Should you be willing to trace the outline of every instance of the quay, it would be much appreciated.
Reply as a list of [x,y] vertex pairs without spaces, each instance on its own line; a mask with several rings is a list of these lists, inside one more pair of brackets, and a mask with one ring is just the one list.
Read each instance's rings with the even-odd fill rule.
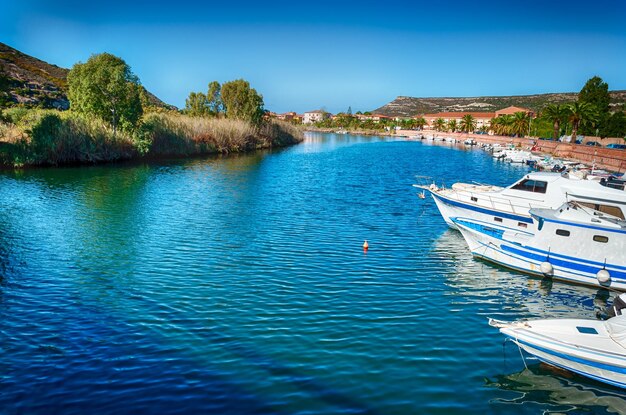
[[[532,137],[513,137],[482,134],[440,132],[433,130],[424,130],[420,131],[410,130],[396,130],[395,136],[413,137],[418,136],[432,135],[436,137],[454,138],[458,141],[472,139],[481,144],[508,144],[526,150],[530,150],[534,147],[533,151],[561,158],[573,160],[591,165],[595,163],[596,167],[603,168],[611,171],[622,172],[626,171],[626,150],[591,146],[583,144],[567,143],[550,140],[542,140]],[[585,141],[595,141],[605,146],[612,143],[623,144],[625,140],[613,138],[586,137]]]

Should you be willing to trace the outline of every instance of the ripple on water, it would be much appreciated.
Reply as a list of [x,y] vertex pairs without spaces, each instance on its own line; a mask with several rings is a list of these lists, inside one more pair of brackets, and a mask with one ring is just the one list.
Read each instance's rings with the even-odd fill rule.
[[[590,317],[611,298],[607,292],[525,277],[473,259],[459,233],[446,228],[432,201],[415,198],[413,175],[445,176],[448,184],[461,180],[509,184],[526,171],[521,167],[497,163],[481,152],[383,138],[313,135],[302,145],[286,150],[227,158],[71,169],[33,170],[0,174],[0,405],[10,413],[203,413],[382,413],[459,412],[624,411],[624,401],[617,392],[577,377],[569,378],[532,366],[526,370],[513,349],[503,351],[501,335],[486,325],[487,317],[506,319],[542,317]],[[365,239],[371,244],[367,253],[360,249]]]

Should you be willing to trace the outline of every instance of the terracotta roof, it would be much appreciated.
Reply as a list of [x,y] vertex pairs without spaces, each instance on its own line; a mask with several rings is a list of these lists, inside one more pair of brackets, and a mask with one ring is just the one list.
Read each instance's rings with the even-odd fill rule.
[[513,114],[517,112],[532,112],[532,110],[525,108],[518,107],[514,106],[512,106],[496,111],[496,114],[500,115],[501,114]]
[[428,114],[424,114],[423,117],[426,118],[461,118],[466,115],[471,114],[475,118],[493,118],[497,115],[493,112],[439,112],[441,113]]

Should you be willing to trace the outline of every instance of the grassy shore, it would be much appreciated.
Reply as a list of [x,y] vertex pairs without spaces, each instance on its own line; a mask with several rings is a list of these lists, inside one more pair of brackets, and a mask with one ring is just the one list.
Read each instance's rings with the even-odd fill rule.
[[256,126],[243,121],[220,118],[189,117],[173,112],[147,113],[134,132],[114,131],[108,123],[98,119],[84,117],[70,111],[41,110],[14,108],[3,111],[0,121],[0,167],[16,167],[46,165],[89,164],[133,159],[212,154],[224,154],[291,145],[303,140],[302,132],[290,124],[278,121],[269,121]]

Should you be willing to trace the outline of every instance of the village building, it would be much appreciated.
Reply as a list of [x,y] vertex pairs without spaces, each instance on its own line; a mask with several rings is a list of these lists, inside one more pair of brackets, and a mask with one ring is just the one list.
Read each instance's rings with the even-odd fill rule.
[[440,112],[438,113],[428,114],[424,114],[422,117],[426,120],[428,127],[432,128],[436,119],[442,118],[446,123],[453,120],[460,124],[464,116],[468,115],[472,115],[476,123],[476,128],[479,129],[483,127],[489,127],[491,121],[497,114],[493,112]]
[[533,111],[529,109],[520,107],[513,106],[509,106],[509,107],[496,111],[495,114],[496,117],[503,115],[512,115],[518,112],[523,112],[527,114],[534,115]]
[[305,124],[312,124],[323,120],[331,117],[332,114],[322,110],[312,110],[314,111],[309,111],[304,113],[303,116],[303,121],[301,121]]
[[370,120],[374,122],[375,123],[379,123],[384,120],[390,120],[394,118],[380,114],[356,114],[355,117],[361,121],[366,121]]

